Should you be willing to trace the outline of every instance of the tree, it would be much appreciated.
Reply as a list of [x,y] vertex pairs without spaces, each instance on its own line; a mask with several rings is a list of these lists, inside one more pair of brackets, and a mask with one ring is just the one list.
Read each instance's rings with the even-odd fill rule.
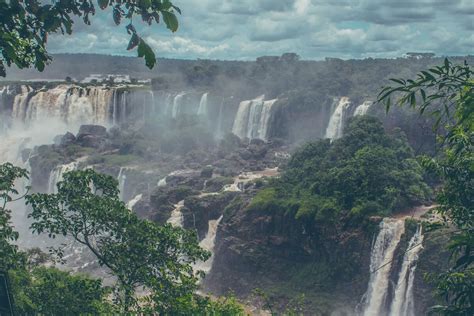
[[[41,72],[52,57],[47,52],[46,44],[49,36],[54,33],[73,34],[73,16],[81,17],[86,26],[91,24],[90,16],[95,14],[96,8],[92,0],[66,0],[54,1],[49,4],[44,4],[39,0],[14,0],[8,1],[0,0],[0,76],[6,76],[5,65],[10,66],[14,64],[21,69],[33,66]],[[155,54],[148,44],[138,34],[132,22],[134,17],[138,16],[149,25],[157,23],[162,19],[168,29],[174,32],[178,30],[178,21],[175,13],[181,13],[180,9],[172,4],[169,0],[145,0],[141,1],[129,0],[98,0],[97,3],[101,10],[111,9],[113,19],[116,25],[120,25],[123,19],[130,21],[126,26],[127,33],[131,36],[126,50],[137,48],[138,57],[144,57],[147,68],[153,68],[156,62]]]
[[37,266],[27,269],[18,269],[10,271],[10,277],[14,301],[14,307],[17,314],[22,315],[85,315],[111,314],[115,311],[113,305],[108,301],[107,297],[110,293],[112,289],[102,286],[102,281],[98,279],[92,279],[83,275],[71,275],[69,272],[61,271],[56,268]]
[[15,189],[14,184],[15,180],[22,178],[26,178],[27,174],[26,170],[16,167],[9,163],[7,163],[0,165],[0,270],[6,270],[17,267],[24,259],[19,251],[17,246],[11,243],[18,239],[19,235],[14,229],[11,222],[11,210],[7,209],[7,204],[13,200],[14,196],[20,193]]
[[440,155],[434,158],[424,157],[424,165],[430,170],[436,172],[443,182],[442,188],[437,195],[438,206],[437,210],[447,225],[457,227],[451,238],[450,248],[453,252],[453,263],[450,269],[436,277],[438,293],[445,298],[447,304],[443,306],[437,306],[435,310],[446,315],[474,315],[474,309],[474,89],[473,72],[471,68],[466,62],[462,65],[454,65],[446,58],[444,64],[419,73],[416,80],[390,79],[397,85],[384,87],[380,93],[378,99],[385,104],[388,112],[392,104],[392,97],[398,98],[396,104],[408,106],[418,109],[421,115],[428,113],[436,118],[434,128],[438,133],[442,151]]
[[[32,229],[38,233],[46,232],[53,238],[58,235],[68,236],[89,249],[98,259],[100,264],[109,269],[118,281],[115,290],[115,299],[123,312],[151,308],[155,311],[166,313],[179,301],[187,297],[192,297],[197,285],[198,276],[194,272],[191,264],[199,260],[206,260],[210,254],[200,248],[195,232],[173,227],[169,224],[162,226],[146,220],[142,220],[128,210],[118,197],[117,181],[112,177],[100,174],[90,169],[88,170],[71,172],[64,175],[64,181],[58,183],[58,194],[33,194],[27,197],[27,202],[33,209],[31,216],[33,220]],[[142,287],[150,293],[145,300],[140,301],[135,294],[137,287]]]

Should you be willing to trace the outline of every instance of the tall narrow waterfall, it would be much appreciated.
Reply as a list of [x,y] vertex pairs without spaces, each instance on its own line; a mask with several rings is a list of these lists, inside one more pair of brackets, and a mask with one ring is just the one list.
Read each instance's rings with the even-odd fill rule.
[[206,116],[208,112],[208,94],[207,92],[203,94],[200,100],[198,111],[198,115]]
[[358,106],[357,107],[354,112],[354,116],[365,115],[366,115],[370,107],[372,106],[373,102],[371,101],[364,101],[363,103]]
[[132,199],[128,202],[127,203],[126,205],[129,210],[133,210],[134,206],[142,199],[143,195],[144,194],[139,194],[137,195]]
[[171,116],[174,118],[175,118],[181,113],[182,101],[185,94],[186,93],[182,92],[175,96],[175,97],[173,101]]
[[125,199],[125,191],[126,177],[127,179],[125,172],[126,168],[121,167],[117,178],[118,182],[119,182],[120,200],[125,202],[124,197]]
[[342,136],[346,112],[350,105],[350,100],[346,97],[341,97],[333,113],[330,118],[325,134],[325,138],[334,139],[340,138]]
[[223,217],[223,214],[216,220],[210,220],[208,224],[208,231],[205,237],[199,244],[200,247],[212,253],[209,259],[203,262],[196,262],[193,268],[196,270],[205,271],[203,272],[208,273],[211,271],[214,259],[214,255],[215,241],[217,233],[218,227]]
[[57,186],[58,182],[62,181],[65,173],[68,172],[73,171],[77,169],[78,163],[76,162],[70,162],[72,163],[56,166],[51,172],[49,176],[48,185],[48,193],[57,193]]
[[396,286],[393,300],[391,305],[390,314],[392,316],[415,316],[414,307],[413,286],[417,261],[420,253],[423,248],[422,243],[424,238],[422,232],[422,227],[419,225],[416,232],[410,241],[404,256],[402,266],[398,276],[398,281]]
[[264,96],[261,96],[253,100],[247,100],[240,103],[234,122],[232,130],[233,133],[241,138],[246,138],[252,139],[257,138],[266,140],[268,136],[268,130],[273,106],[277,99],[264,101]]
[[171,212],[171,216],[170,217],[167,221],[168,224],[169,222],[172,226],[177,227],[183,227],[184,223],[184,218],[181,210],[184,206],[184,200],[181,201],[180,201],[175,205],[175,209]]
[[222,137],[224,133],[223,130],[223,122],[222,124],[223,118],[223,113],[224,103],[225,99],[223,98],[219,108],[218,118],[217,127],[217,135],[218,137]]
[[386,308],[388,293],[390,282],[390,275],[395,251],[400,241],[401,237],[404,232],[404,219],[395,219],[385,218],[380,224],[380,230],[372,249],[370,267],[370,278],[368,288],[366,295],[366,302],[363,316],[377,316],[386,315]]

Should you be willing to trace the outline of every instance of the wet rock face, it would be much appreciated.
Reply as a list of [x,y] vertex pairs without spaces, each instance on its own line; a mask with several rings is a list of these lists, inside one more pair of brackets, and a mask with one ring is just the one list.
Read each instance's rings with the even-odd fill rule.
[[[232,291],[239,296],[247,297],[253,289],[258,288],[266,290],[278,288],[280,292],[275,295],[292,296],[284,290],[291,288],[294,293],[337,295],[337,299],[328,299],[327,311],[335,310],[337,306],[329,304],[346,304],[354,307],[366,289],[370,256],[371,237],[359,230],[339,234],[335,231],[327,231],[318,235],[319,229],[302,221],[296,220],[291,214],[262,212],[250,210],[247,206],[252,197],[251,193],[241,193],[227,205],[217,236],[213,269],[204,282],[205,288],[213,293],[222,294]],[[316,302],[307,309],[311,313],[319,309]],[[200,206],[196,206],[194,211],[198,211]]]
[[75,135],[69,132],[65,133],[67,134],[62,135],[60,139],[59,140],[59,145],[62,146],[67,146],[72,144],[76,142],[76,138]]
[[225,192],[227,193],[204,196],[193,196],[186,198],[184,203],[185,207],[182,209],[184,220],[184,228],[191,229],[196,229],[197,232],[200,239],[204,238],[208,230],[208,226],[209,220],[214,220],[218,219],[232,199],[236,196],[236,192]]
[[84,147],[89,147],[98,149],[104,147],[106,142],[107,132],[105,127],[98,125],[82,125],[80,128],[76,138],[78,144]]
[[105,137],[107,136],[107,131],[105,127],[100,125],[81,125],[77,136],[78,138],[83,135],[92,135],[96,136]]

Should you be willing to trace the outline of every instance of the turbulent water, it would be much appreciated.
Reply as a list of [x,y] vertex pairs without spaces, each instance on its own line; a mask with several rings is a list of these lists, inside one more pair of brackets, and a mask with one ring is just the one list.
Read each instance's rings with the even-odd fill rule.
[[273,106],[278,99],[264,101],[264,96],[261,96],[253,100],[242,101],[239,106],[234,122],[232,130],[233,133],[241,138],[258,139],[266,140],[268,138],[269,124],[272,114]]
[[125,188],[127,176],[126,175],[126,168],[120,168],[117,178],[119,184],[118,188],[120,193],[120,200],[126,202],[125,199]]
[[184,92],[182,92],[177,95],[174,98],[171,111],[171,117],[175,118],[181,113],[183,98],[184,97],[186,93]]
[[422,228],[421,224],[414,235],[409,242],[408,247],[404,256],[402,266],[398,276],[398,281],[395,289],[394,298],[391,305],[390,312],[390,316],[415,316],[414,305],[413,290],[416,266],[419,255],[423,248],[422,244],[423,240]]
[[175,227],[183,227],[184,223],[184,218],[181,210],[184,206],[184,200],[180,201],[175,205],[175,207],[171,213],[171,215],[167,222],[168,223]]
[[126,205],[129,210],[133,210],[134,206],[142,199],[143,195],[144,194],[139,194],[134,197],[134,198],[129,201],[128,201]]
[[354,116],[365,115],[366,115],[368,111],[372,105],[374,103],[371,101],[365,101],[356,108],[354,112]]
[[392,272],[397,268],[394,264],[394,255],[400,242],[402,236],[405,232],[405,220],[386,218],[380,224],[380,230],[372,248],[370,267],[370,278],[367,292],[364,297],[364,309],[362,314],[365,316],[414,316],[414,308],[413,287],[417,260],[422,247],[423,236],[420,225],[411,239],[405,252],[402,264],[398,273],[396,285],[392,288],[393,284],[391,278]]
[[193,270],[198,270],[203,271],[206,273],[210,272],[212,268],[214,259],[214,253],[215,243],[218,227],[223,217],[222,215],[216,220],[210,220],[208,223],[208,231],[204,239],[199,242],[200,247],[210,252],[211,254],[210,258],[204,262],[201,261],[196,263]]
[[380,231],[373,246],[370,265],[370,273],[371,273],[367,295],[367,301],[364,316],[380,316],[385,314],[384,305],[386,303],[390,281],[390,274],[393,262],[394,254],[404,230],[404,220],[394,219],[384,219],[380,225]]
[[340,138],[342,136],[343,132],[344,123],[346,119],[347,111],[351,104],[350,100],[346,97],[340,98],[336,107],[333,113],[330,118],[325,134],[325,138],[334,139]]
[[198,115],[207,116],[208,112],[208,94],[207,92],[203,94],[200,101],[198,111],[197,113]]
[[67,172],[73,171],[77,169],[78,163],[76,162],[70,162],[72,163],[56,166],[51,172],[49,176],[48,185],[48,193],[57,193],[57,186],[58,182],[62,181],[63,179],[64,174]]

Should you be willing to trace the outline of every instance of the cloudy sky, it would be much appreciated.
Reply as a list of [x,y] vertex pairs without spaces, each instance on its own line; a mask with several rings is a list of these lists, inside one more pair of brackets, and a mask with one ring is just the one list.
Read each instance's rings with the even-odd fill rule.
[[[158,57],[195,59],[199,58],[248,60],[264,55],[279,55],[285,52],[296,52],[305,59],[321,59],[325,57],[354,58],[377,57],[397,57],[408,51],[431,52],[441,55],[465,55],[474,53],[474,0],[174,0],[173,3],[182,9],[179,31],[173,34],[161,24],[150,27],[142,26],[137,22],[141,34],[153,48]],[[125,25],[115,26],[110,10],[96,14],[90,27],[77,22],[72,36],[52,36],[48,48],[54,53],[102,53],[120,55],[136,55],[125,50],[129,37],[125,30]]]

